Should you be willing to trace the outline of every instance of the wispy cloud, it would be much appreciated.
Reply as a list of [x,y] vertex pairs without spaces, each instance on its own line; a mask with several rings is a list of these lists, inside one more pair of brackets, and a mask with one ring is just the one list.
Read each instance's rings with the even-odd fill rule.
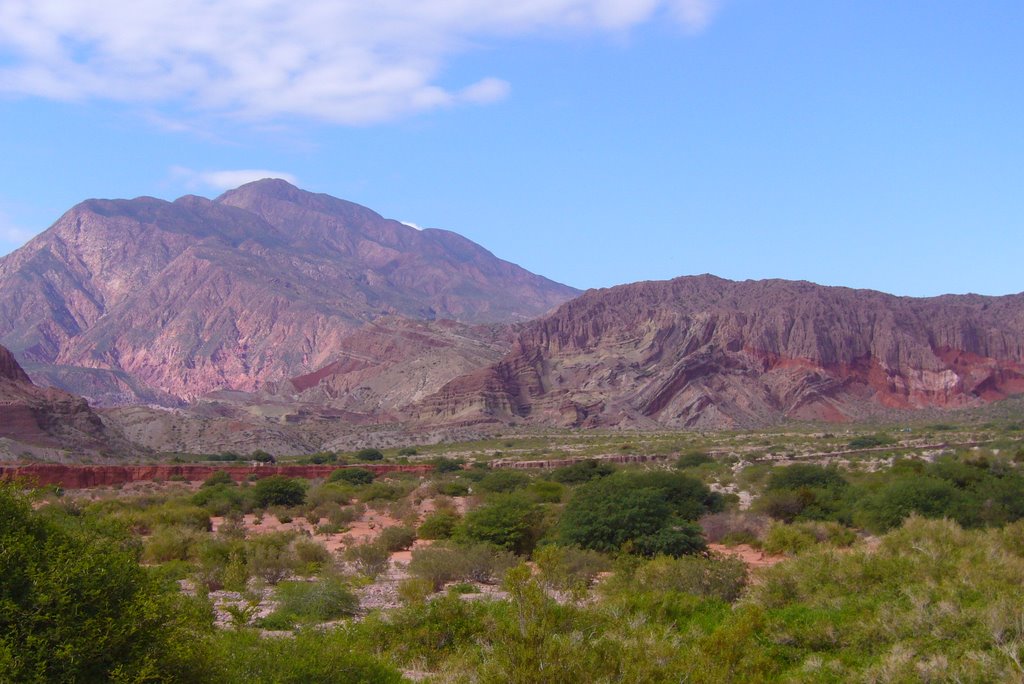
[[34,232],[21,227],[17,225],[4,213],[0,211],[0,254],[6,253],[22,245],[35,236]]
[[222,191],[235,188],[246,183],[268,178],[274,178],[284,180],[294,185],[298,185],[298,179],[291,173],[261,169],[209,170],[199,171],[179,166],[170,168],[171,176],[185,187],[194,190],[202,188],[210,188]]
[[484,75],[478,80],[449,89],[437,84],[448,60],[494,37],[521,36],[561,29],[607,32],[625,31],[667,11],[691,32],[706,27],[719,0],[532,0],[504,3],[487,0],[321,0],[315,3],[285,0],[173,0],[68,2],[64,0],[5,0],[0,3],[0,51],[8,56],[0,70],[0,92],[64,100],[103,99],[153,106],[168,103],[208,113],[262,120],[298,116],[345,124],[368,124],[412,113],[465,103],[482,104],[506,98],[511,86],[498,76]]

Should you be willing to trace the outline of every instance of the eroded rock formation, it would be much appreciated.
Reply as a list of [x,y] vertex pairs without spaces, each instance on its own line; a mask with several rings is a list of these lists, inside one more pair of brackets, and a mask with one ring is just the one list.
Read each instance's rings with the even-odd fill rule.
[[885,409],[968,406],[1024,392],[1024,295],[985,297],[973,295],[907,299],[882,293],[779,280],[734,282],[710,276],[695,276],[660,282],[645,282],[589,292],[524,327],[508,355],[495,364],[452,381],[418,407],[419,420],[464,423],[489,420],[580,426],[722,427],[762,425],[782,418],[845,421]]
[[190,195],[171,202],[145,197],[132,200],[88,200],[70,210],[45,232],[0,261],[0,340],[21,359],[30,375],[105,404],[142,403],[174,404],[222,388],[250,391],[318,369],[335,360],[342,340],[367,322],[389,315],[428,320],[448,318],[470,323],[529,320],[578,293],[500,259],[465,238],[443,230],[419,230],[382,217],[367,208],[325,195],[306,192],[278,180],[263,180],[230,191],[213,201]]

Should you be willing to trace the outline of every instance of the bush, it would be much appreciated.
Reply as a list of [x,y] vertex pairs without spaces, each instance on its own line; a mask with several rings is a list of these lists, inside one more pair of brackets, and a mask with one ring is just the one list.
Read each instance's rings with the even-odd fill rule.
[[927,517],[937,518],[953,514],[963,500],[956,488],[948,482],[931,477],[924,476],[915,478],[899,479],[892,482],[875,493],[860,501],[857,514],[858,521],[865,527],[876,532],[883,532],[898,526],[913,512]]
[[527,486],[530,482],[530,477],[524,473],[511,470],[499,470],[486,475],[478,484],[479,488],[487,492],[504,493],[509,493]]
[[814,488],[840,490],[846,487],[848,483],[835,467],[828,468],[811,464],[794,464],[792,465],[773,469],[768,479],[766,487],[767,491],[788,490],[794,490],[804,488]]
[[463,470],[464,461],[460,459],[455,459],[444,457],[438,457],[430,460],[434,467],[434,471],[438,473],[442,473],[459,472]]
[[578,548],[549,545],[537,549],[534,554],[534,559],[539,570],[541,579],[548,585],[556,589],[564,591],[584,589],[590,586],[598,574],[611,568],[611,564],[608,558],[597,552]]
[[379,449],[373,448],[365,448],[358,451],[355,455],[355,457],[358,461],[365,462],[379,461],[384,459],[384,454]]
[[161,527],[156,530],[145,541],[143,547],[143,559],[148,563],[163,563],[175,560],[187,561],[194,557],[195,549],[202,538],[199,533],[192,529],[175,526],[173,527]]
[[354,565],[357,572],[369,578],[373,579],[387,570],[390,558],[390,551],[382,544],[373,542],[349,546],[344,553],[344,558]]
[[440,539],[447,539],[451,537],[460,519],[456,513],[450,510],[442,509],[434,512],[426,516],[423,522],[418,529],[417,534],[420,538],[433,540]]
[[796,554],[814,546],[817,542],[816,538],[804,528],[785,524],[776,524],[770,528],[763,542],[763,550],[767,553],[775,555],[788,554]]
[[201,617],[169,585],[159,582],[138,564],[137,549],[118,528],[50,510],[33,511],[28,500],[6,485],[0,485],[0,670],[5,681],[32,682],[188,680],[190,670],[201,669],[199,648],[205,642]]
[[452,480],[454,481],[440,482],[435,486],[439,494],[452,497],[460,497],[467,496],[470,491],[469,484],[461,480]]
[[294,617],[300,621],[323,622],[353,615],[358,611],[359,601],[344,580],[336,576],[328,576],[312,582],[299,581],[283,582],[279,584],[275,592],[275,599],[279,602],[275,612]]
[[878,433],[871,435],[864,435],[856,437],[849,442],[847,446],[851,449],[864,449],[880,447],[895,444],[896,440],[890,436],[883,433]]
[[252,488],[254,503],[261,508],[266,508],[270,506],[297,506],[304,503],[306,490],[303,482],[293,479],[278,475],[274,475],[260,480]]
[[247,503],[245,495],[237,486],[220,483],[209,486],[204,486],[192,496],[190,500],[194,505],[203,507],[209,514],[223,516],[232,511],[241,511],[247,509]]
[[397,452],[398,456],[412,456],[418,454],[418,450],[414,447],[407,447],[409,446],[400,448]]
[[205,488],[217,485],[227,485],[231,486],[236,485],[228,472],[220,470],[215,472],[202,483],[201,488]]
[[515,556],[505,550],[486,544],[475,544],[455,547],[438,545],[414,550],[407,570],[414,576],[428,581],[435,590],[440,590],[447,582],[469,580],[484,583],[490,583],[499,579],[507,569],[516,563]]
[[354,485],[363,485],[372,483],[375,478],[374,472],[365,468],[341,468],[332,472],[328,478],[329,483],[342,482]]
[[615,471],[615,467],[610,463],[593,460],[587,460],[552,470],[548,476],[550,480],[564,484],[571,485],[582,484],[591,480],[612,475]]
[[713,462],[713,460],[707,452],[699,450],[692,450],[680,455],[676,463],[676,467],[681,469],[697,467],[704,464]]
[[353,649],[347,634],[339,630],[300,630],[293,638],[269,639],[261,637],[257,632],[246,630],[218,634],[216,641],[216,675],[212,679],[223,684],[245,684],[251,682],[272,682],[282,684],[300,684],[311,682],[322,684],[399,684],[404,680],[397,670],[381,663],[371,656]]
[[537,503],[561,503],[564,493],[564,486],[560,483],[551,481],[539,480],[535,480],[529,484],[525,491],[526,496]]
[[270,584],[276,584],[289,575],[297,566],[297,558],[291,544],[294,535],[286,532],[278,532],[267,534],[257,535],[249,544],[249,567],[251,574]]
[[721,499],[700,482],[681,474],[642,473],[621,473],[581,485],[565,509],[560,524],[560,536],[564,545],[608,552],[626,550],[645,555],[677,555],[702,551],[705,546],[698,527],[691,522],[702,514],[721,508]]
[[636,569],[629,581],[630,585],[651,592],[684,592],[704,598],[714,598],[731,603],[739,598],[748,581],[747,567],[742,560],[729,556],[712,555],[675,558],[661,556],[647,562]]
[[[750,513],[736,512],[723,512],[705,515],[698,521],[703,533],[708,542],[715,543],[727,543],[727,539],[757,540],[765,533],[769,526],[769,520],[763,516]],[[750,543],[748,541],[737,543]]]
[[480,507],[468,513],[455,530],[454,537],[463,541],[488,543],[522,555],[529,553],[541,535],[541,511],[535,504],[518,495],[497,495]]
[[378,539],[378,543],[382,545],[390,552],[394,552],[406,550],[411,547],[416,538],[416,533],[411,527],[405,526],[392,526],[382,530]]

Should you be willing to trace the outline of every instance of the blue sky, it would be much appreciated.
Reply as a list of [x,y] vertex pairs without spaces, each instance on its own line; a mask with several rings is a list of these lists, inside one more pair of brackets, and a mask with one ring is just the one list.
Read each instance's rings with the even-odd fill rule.
[[1024,3],[847,0],[776,2],[745,0],[529,0],[508,8],[480,0],[287,2],[276,0],[62,3],[57,0],[2,0],[0,15],[0,254],[10,252],[85,197],[215,195],[260,170],[287,177],[302,187],[362,203],[390,218],[454,230],[528,269],[583,289],[707,272],[734,279],[789,278],[914,295],[967,292],[1004,294],[1024,291]]

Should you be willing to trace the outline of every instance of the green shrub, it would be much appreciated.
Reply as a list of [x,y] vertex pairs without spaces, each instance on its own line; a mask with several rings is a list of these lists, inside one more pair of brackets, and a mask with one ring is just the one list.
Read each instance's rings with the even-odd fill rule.
[[452,497],[461,497],[466,496],[470,493],[470,488],[467,482],[460,480],[453,480],[451,481],[437,483],[436,488],[439,494]]
[[361,462],[366,462],[379,461],[384,459],[384,454],[379,449],[373,448],[365,448],[358,451],[355,455],[356,459]]
[[234,486],[235,484],[229,473],[222,470],[215,472],[202,483],[201,488],[205,488],[220,485]]
[[454,532],[454,538],[469,542],[481,542],[495,545],[518,554],[528,554],[542,534],[541,524],[542,520],[541,511],[537,505],[518,495],[505,494],[494,496],[482,506],[467,513]]
[[224,516],[233,511],[243,511],[248,508],[246,496],[236,485],[217,484],[202,488],[193,495],[190,500],[193,504],[204,508],[208,514]]
[[171,527],[159,527],[144,541],[142,559],[148,563],[163,563],[174,560],[186,561],[193,558],[197,545],[202,538],[198,532],[193,529],[185,527],[175,526]]
[[730,556],[711,555],[676,558],[661,556],[646,562],[636,569],[628,583],[632,587],[642,587],[644,591],[661,592],[684,592],[704,598],[714,598],[731,603],[737,600],[747,585],[748,575],[745,563],[740,559]]
[[414,447],[408,446],[400,448],[397,452],[398,456],[409,456],[418,455],[418,450]]
[[436,544],[432,546],[414,550],[407,570],[414,576],[428,581],[435,590],[439,590],[448,582],[466,580],[488,583],[493,582],[500,578],[507,569],[515,564],[515,557],[508,551],[486,544],[476,544],[465,546],[445,546]]
[[270,584],[276,584],[289,575],[298,565],[295,552],[291,545],[294,535],[286,531],[257,535],[249,544],[249,568],[251,574]]
[[203,668],[201,650],[206,638],[201,615],[172,588],[144,570],[137,561],[137,548],[118,527],[91,518],[71,517],[57,510],[33,511],[29,501],[8,485],[0,485],[0,670],[5,682],[187,681],[189,672]]
[[274,475],[260,480],[252,487],[254,502],[259,508],[266,508],[270,506],[297,506],[303,504],[305,500],[306,489],[302,481],[278,475]]
[[611,569],[611,563],[607,557],[595,551],[570,547],[550,545],[538,548],[534,554],[534,560],[540,572],[541,579],[549,586],[564,591],[589,587],[599,573]]
[[900,525],[905,518],[914,513],[929,517],[942,517],[952,514],[960,505],[962,498],[956,488],[948,482],[932,477],[922,476],[913,478],[895,480],[871,495],[860,501],[857,519],[864,527],[876,532],[883,532]]
[[327,481],[333,483],[342,482],[354,485],[363,485],[372,483],[375,478],[374,472],[365,468],[341,468],[332,472]]
[[246,684],[250,682],[273,682],[277,684],[301,684],[312,682],[319,684],[399,684],[404,680],[398,671],[353,648],[346,633],[339,630],[321,631],[310,629],[299,631],[293,638],[267,639],[250,630],[220,633],[216,640],[216,676],[211,679],[222,684]]
[[676,467],[681,469],[697,467],[704,464],[713,462],[713,460],[707,452],[700,450],[692,450],[680,455],[676,463]]
[[511,470],[498,470],[487,475],[479,481],[478,486],[483,491],[499,493],[509,493],[527,486],[530,482],[531,478],[524,473]]
[[535,480],[529,484],[525,491],[526,496],[537,503],[561,503],[565,489],[561,483],[543,480]]
[[353,615],[358,611],[359,604],[358,600],[344,579],[336,576],[327,576],[316,581],[308,582],[302,581],[282,582],[276,587],[275,598],[278,602],[276,612],[292,616],[300,621],[323,622]]
[[405,526],[391,526],[382,530],[378,538],[378,542],[390,552],[394,552],[406,550],[412,546],[416,539],[416,533],[411,527]]
[[358,573],[373,579],[387,570],[390,559],[390,551],[382,544],[374,542],[348,546],[344,553],[344,558],[353,565]]
[[460,459],[455,459],[444,457],[438,457],[430,460],[433,465],[435,472],[439,473],[462,472],[464,461]]
[[293,541],[292,548],[296,565],[295,569],[303,574],[315,574],[331,564],[332,557],[329,551],[321,544],[311,539],[300,537]]
[[864,449],[873,448],[891,445],[896,443],[895,439],[888,435],[883,433],[877,433],[872,435],[864,435],[856,437],[849,442],[847,446],[851,449]]
[[769,475],[766,487],[767,491],[788,490],[796,490],[804,488],[813,488],[839,490],[849,486],[846,480],[835,467],[824,467],[812,464],[794,464],[787,466],[774,468]]
[[620,473],[581,485],[566,507],[560,522],[560,536],[564,545],[608,552],[627,550],[644,555],[678,555],[697,552],[705,548],[700,529],[690,521],[721,507],[721,499],[698,481],[678,473]]
[[447,539],[451,537],[460,519],[457,513],[453,511],[445,509],[441,509],[433,512],[426,516],[423,522],[418,529],[417,534],[420,538],[433,540],[440,539]]
[[615,467],[610,463],[593,460],[587,460],[552,470],[548,476],[550,480],[564,484],[571,485],[579,484],[610,475],[615,472]]
[[763,542],[762,547],[765,552],[775,555],[788,554],[796,554],[810,548],[818,542],[811,533],[802,527],[784,524],[776,524],[770,528]]

